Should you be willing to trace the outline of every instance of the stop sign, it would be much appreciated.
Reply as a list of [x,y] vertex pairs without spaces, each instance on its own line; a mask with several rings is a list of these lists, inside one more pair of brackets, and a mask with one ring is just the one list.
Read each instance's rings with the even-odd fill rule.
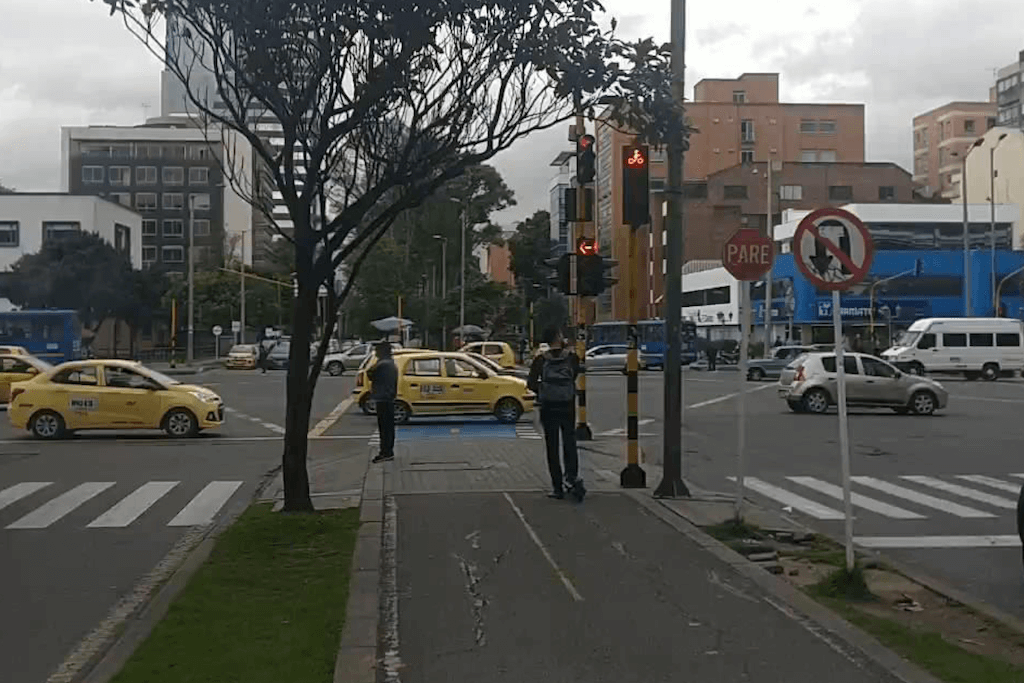
[[754,281],[759,279],[771,269],[774,258],[774,250],[771,240],[754,228],[741,228],[736,232],[725,242],[723,252],[723,264],[727,271],[739,281]]

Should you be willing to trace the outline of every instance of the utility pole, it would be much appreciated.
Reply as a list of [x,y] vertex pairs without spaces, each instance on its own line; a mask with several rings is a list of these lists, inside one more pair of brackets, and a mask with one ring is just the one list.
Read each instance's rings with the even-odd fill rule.
[[194,201],[194,195],[189,195],[189,202],[188,268],[187,277],[188,296],[187,315],[187,350],[186,363],[191,364],[194,360]]
[[439,234],[435,234],[433,238],[442,242],[442,274],[441,291],[442,331],[442,337],[439,349],[443,351],[447,349],[446,309],[447,285],[446,273],[447,271],[447,246],[448,238]]
[[243,231],[241,242],[240,279],[240,320],[239,341],[240,345],[245,343],[246,313],[246,287],[245,264],[245,234]]
[[[681,294],[685,239],[683,195],[684,146],[683,119],[673,127],[668,147],[668,187],[669,211],[666,224],[666,269],[665,286],[666,332],[667,344],[664,377],[663,479],[653,494],[661,498],[689,497],[690,493],[682,479],[682,439],[683,417],[681,355],[682,348],[681,327]],[[685,0],[672,0],[670,30],[672,46],[672,92],[675,103],[681,107],[684,100],[685,52]]]
[[[770,354],[772,341],[771,337],[774,319],[772,310],[773,296],[773,272],[769,270],[766,277],[764,324],[764,347],[761,354],[765,358],[769,358]],[[771,241],[772,253],[775,249],[773,217],[772,212],[773,185],[772,166],[772,160],[769,153],[766,163],[767,192],[766,213],[766,235]]]
[[468,215],[468,205],[469,201],[467,198],[463,206],[461,230],[461,258],[460,313],[460,331],[459,333],[460,343],[464,344],[465,336],[465,301],[466,279],[466,238]]

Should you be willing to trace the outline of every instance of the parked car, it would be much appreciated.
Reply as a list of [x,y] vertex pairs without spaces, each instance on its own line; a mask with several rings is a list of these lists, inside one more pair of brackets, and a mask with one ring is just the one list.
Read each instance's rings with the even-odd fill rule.
[[259,347],[256,345],[246,345],[234,345],[230,350],[225,360],[225,367],[229,369],[255,369],[259,356]]
[[[628,347],[624,345],[601,345],[593,347],[586,352],[585,361],[587,372],[618,371],[624,374],[628,371],[627,367],[628,357]],[[650,359],[649,355],[638,350],[638,369],[643,370],[647,368]]]
[[37,375],[51,370],[53,366],[47,362],[27,354],[7,353],[0,352],[0,403],[9,403],[10,397],[11,385],[16,382],[25,381]]
[[747,379],[753,381],[761,381],[767,379],[778,379],[784,368],[801,355],[814,351],[812,346],[783,346],[773,349],[771,358],[748,360],[747,365]]
[[[942,385],[931,379],[903,372],[885,361],[865,354],[850,353],[843,356],[846,379],[847,405],[859,407],[889,408],[900,414],[914,413],[920,415],[930,415],[948,404],[948,393]],[[778,394],[794,412],[826,413],[837,401],[836,355],[832,353],[815,352],[802,355],[783,370],[779,381]]]
[[529,371],[516,368],[505,368],[486,356],[477,353],[467,352],[466,355],[480,363],[492,371],[499,375],[519,377],[523,379],[528,379]]
[[491,341],[466,343],[460,350],[460,352],[467,353],[477,353],[486,356],[505,368],[510,368],[515,366],[515,355],[511,346],[507,342]]
[[882,353],[884,359],[914,374],[935,373],[962,374],[969,380],[981,378],[992,382],[1004,374],[1011,374],[1024,369],[1024,324],[1019,320],[1004,318],[928,318],[915,321],[897,340],[893,347]]
[[[375,357],[373,343],[361,343],[351,347],[345,351],[337,353],[329,353],[325,357],[321,368],[333,376],[340,376],[347,370],[357,370],[364,366],[369,360]],[[400,344],[392,343],[392,351],[402,348]]]

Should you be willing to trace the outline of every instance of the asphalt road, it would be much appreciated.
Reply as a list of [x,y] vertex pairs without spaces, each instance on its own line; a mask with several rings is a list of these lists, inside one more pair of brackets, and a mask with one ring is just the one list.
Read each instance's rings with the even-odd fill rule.
[[[228,409],[225,425],[193,440],[173,440],[158,432],[80,433],[66,441],[45,444],[15,430],[0,413],[0,605],[0,659],[4,683],[42,683],[59,667],[75,646],[111,612],[187,535],[245,507],[267,472],[279,464],[285,400],[283,372],[259,373],[215,370],[180,380],[203,384],[221,393]],[[311,427],[328,416],[351,393],[352,377],[323,377],[316,392]],[[346,448],[346,441],[320,440],[311,446],[311,457],[318,448]]]

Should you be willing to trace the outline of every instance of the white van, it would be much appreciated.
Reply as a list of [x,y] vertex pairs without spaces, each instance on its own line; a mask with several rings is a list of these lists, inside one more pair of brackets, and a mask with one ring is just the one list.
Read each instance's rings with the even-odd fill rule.
[[1005,374],[1011,375],[1024,369],[1024,324],[1020,320],[1004,318],[927,318],[916,321],[898,337],[893,346],[881,354],[884,359],[914,374],[931,373],[963,374],[969,379],[983,378],[992,381]]

